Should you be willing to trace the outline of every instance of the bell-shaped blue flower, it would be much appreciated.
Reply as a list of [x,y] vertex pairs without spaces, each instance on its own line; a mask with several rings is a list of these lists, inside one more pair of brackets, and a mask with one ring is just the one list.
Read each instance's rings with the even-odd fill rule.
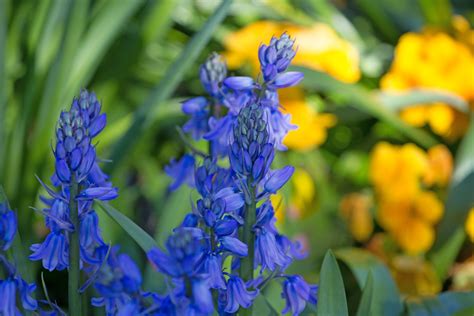
[[68,265],[68,258],[69,250],[67,238],[65,236],[62,232],[52,232],[48,234],[45,240],[42,244],[33,244],[30,248],[33,252],[29,257],[30,260],[42,260],[43,266],[46,269],[50,271],[57,270],[61,270],[65,269]]
[[240,307],[244,308],[248,308],[252,305],[253,301],[259,294],[258,290],[248,290],[243,280],[239,277],[234,275],[230,275],[227,283],[226,298],[226,303],[224,311],[228,313],[233,313],[237,312]]
[[283,288],[282,297],[286,300],[286,305],[282,312],[284,314],[290,312],[294,316],[301,314],[304,310],[307,304],[308,303],[313,304],[317,304],[317,286],[307,284],[302,277],[298,275],[288,276],[283,283]]
[[193,156],[186,154],[178,161],[174,160],[176,159],[171,160],[169,165],[165,166],[165,170],[166,174],[174,180],[169,187],[170,191],[174,191],[179,188],[182,184],[186,184],[191,187],[194,187],[194,170],[195,160]]

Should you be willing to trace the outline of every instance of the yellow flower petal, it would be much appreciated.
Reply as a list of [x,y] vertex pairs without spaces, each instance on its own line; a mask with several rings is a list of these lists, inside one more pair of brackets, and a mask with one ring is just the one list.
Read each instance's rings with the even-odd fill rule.
[[434,241],[435,234],[433,227],[421,220],[410,218],[412,219],[407,219],[404,223],[398,230],[393,233],[395,239],[401,248],[408,254],[412,255],[416,255],[428,251],[431,247]]
[[373,220],[372,215],[370,212],[370,208],[371,202],[368,196],[361,194],[357,193],[353,193],[345,196],[342,200],[340,205],[340,209],[341,213],[346,220],[349,226],[350,231],[356,241],[364,242],[369,239],[373,231]]
[[428,150],[429,167],[427,170],[423,180],[426,185],[429,186],[437,185],[441,187],[446,187],[449,183],[452,175],[453,169],[453,159],[451,154],[449,150],[446,146],[442,145],[436,145]]
[[416,214],[420,219],[424,219],[427,222],[431,224],[436,224],[441,218],[443,214],[444,210],[444,206],[434,193],[429,191],[423,191],[418,194],[414,202],[414,210]]

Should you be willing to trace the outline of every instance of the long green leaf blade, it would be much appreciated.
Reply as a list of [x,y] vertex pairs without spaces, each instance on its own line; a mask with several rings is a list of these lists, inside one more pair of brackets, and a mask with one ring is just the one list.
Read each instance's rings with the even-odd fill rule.
[[470,208],[474,205],[474,195],[472,194],[474,186],[474,114],[471,114],[470,127],[459,148],[456,156],[455,169],[448,193],[445,206],[445,213],[438,227],[437,237],[433,250],[438,250],[452,237],[457,227],[462,227]]
[[119,224],[130,237],[135,240],[140,247],[146,252],[153,248],[157,248],[158,246],[154,239],[141,228],[130,219],[126,216],[107,203],[99,201],[97,203],[104,212],[118,224]]
[[333,316],[341,316],[348,315],[348,310],[347,303],[342,276],[335,258],[331,250],[328,250],[324,258],[321,270],[318,294],[318,300],[317,311],[318,315]]
[[452,106],[458,110],[465,113],[469,113],[469,106],[467,102],[458,96],[454,94],[442,91],[432,90],[415,89],[404,93],[394,93],[380,92],[377,96],[381,103],[383,104],[393,111],[398,111],[406,107],[419,104],[426,104],[436,102],[446,103]]
[[231,0],[224,0],[212,16],[208,20],[201,30],[196,34],[186,46],[181,54],[167,70],[163,78],[158,85],[135,113],[132,124],[121,139],[116,144],[113,148],[111,156],[114,162],[109,165],[111,169],[119,165],[126,153],[130,151],[139,138],[141,133],[145,130],[149,122],[146,117],[153,111],[153,107],[160,105],[165,100],[169,97],[176,88],[187,70],[195,61],[204,47],[210,39],[214,31],[226,16],[230,8]]
[[302,82],[302,85],[308,88],[317,90],[325,93],[336,94],[347,103],[361,111],[365,112],[385,122],[422,146],[428,148],[438,143],[431,135],[420,129],[411,126],[402,121],[397,115],[385,107],[377,99],[374,95],[364,88],[356,84],[348,84],[341,82],[327,74],[302,67],[292,66],[293,70],[304,72],[305,78]]
[[3,169],[5,165],[4,160],[6,156],[5,147],[6,149],[6,106],[7,102],[6,91],[6,71],[5,66],[6,54],[6,43],[7,23],[6,10],[7,4],[7,0],[0,0],[0,179],[3,178]]
[[362,295],[357,312],[357,316],[365,316],[370,315],[371,306],[372,302],[373,294],[373,277],[371,272],[369,270],[369,273],[367,277],[366,283],[362,292]]

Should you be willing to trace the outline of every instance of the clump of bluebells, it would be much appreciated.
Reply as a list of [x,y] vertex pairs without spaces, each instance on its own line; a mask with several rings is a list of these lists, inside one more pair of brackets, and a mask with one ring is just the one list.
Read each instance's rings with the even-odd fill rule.
[[[50,271],[69,269],[69,275],[74,274],[73,264],[76,259],[78,268],[76,273],[80,274],[81,269],[89,281],[69,289],[72,299],[76,298],[92,284],[100,296],[92,298],[92,306],[104,306],[107,315],[116,315],[123,311],[121,315],[132,315],[140,313],[154,304],[153,294],[141,291],[142,280],[141,273],[131,258],[125,254],[118,254],[118,246],[112,247],[104,242],[100,230],[98,217],[93,207],[94,200],[108,201],[117,198],[119,193],[99,166],[100,160],[97,156],[93,139],[106,127],[106,114],[101,112],[101,105],[94,93],[83,90],[78,98],[74,98],[70,110],[61,112],[56,131],[56,144],[53,152],[55,159],[55,172],[51,177],[52,189],[41,181],[49,196],[41,198],[46,206],[41,212],[45,217],[45,223],[50,231],[43,243],[31,245],[32,254],[28,257],[32,260],[41,260],[44,268]],[[77,250],[77,258],[72,255],[74,246]],[[69,310],[70,315],[78,312],[75,310]]]
[[192,210],[169,238],[166,244],[166,250],[152,249],[147,255],[158,271],[170,277],[169,291],[162,299],[160,310],[168,315],[210,315],[216,311],[221,315],[249,315],[256,298],[269,282],[280,282],[282,289],[281,295],[287,303],[282,313],[300,314],[308,304],[316,304],[317,287],[306,283],[300,275],[288,275],[285,271],[292,261],[305,257],[299,245],[277,231],[275,213],[269,198],[279,190],[290,178],[295,169],[290,165],[274,171],[271,166],[276,150],[285,150],[283,139],[289,130],[295,128],[290,122],[290,116],[282,113],[278,97],[278,89],[296,85],[303,77],[302,73],[286,71],[295,55],[294,42],[285,32],[279,38],[273,37],[268,45],[261,45],[258,53],[261,67],[260,81],[247,77],[227,77],[226,65],[219,55],[213,53],[200,68],[200,79],[209,97],[198,97],[185,101],[182,106],[183,112],[191,117],[182,130],[197,140],[204,139],[209,141],[209,152],[205,154],[194,149],[177,161],[173,160],[165,170],[174,180],[169,189],[174,190],[182,184],[193,186],[200,195]]

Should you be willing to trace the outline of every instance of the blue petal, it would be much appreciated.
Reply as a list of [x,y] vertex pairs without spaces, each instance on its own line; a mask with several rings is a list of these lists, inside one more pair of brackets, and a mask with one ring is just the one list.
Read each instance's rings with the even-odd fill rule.
[[239,256],[247,256],[248,252],[248,248],[246,244],[241,241],[238,238],[227,236],[220,238],[221,246],[223,249],[231,252]]
[[227,78],[223,81],[224,85],[232,89],[237,90],[242,90],[251,89],[255,86],[253,78],[244,76],[232,76],[234,77],[229,77]]
[[201,111],[206,107],[208,102],[206,98],[202,97],[197,97],[189,99],[182,103],[182,111],[186,114],[190,115]]
[[292,175],[294,171],[294,167],[292,166],[287,166],[283,168],[273,171],[272,175],[269,178],[264,184],[264,188],[266,192],[274,194],[275,193],[289,180]]
[[297,84],[304,78],[304,74],[300,72],[287,72],[279,74],[275,77],[273,84],[274,87],[279,88],[284,88],[293,86]]

